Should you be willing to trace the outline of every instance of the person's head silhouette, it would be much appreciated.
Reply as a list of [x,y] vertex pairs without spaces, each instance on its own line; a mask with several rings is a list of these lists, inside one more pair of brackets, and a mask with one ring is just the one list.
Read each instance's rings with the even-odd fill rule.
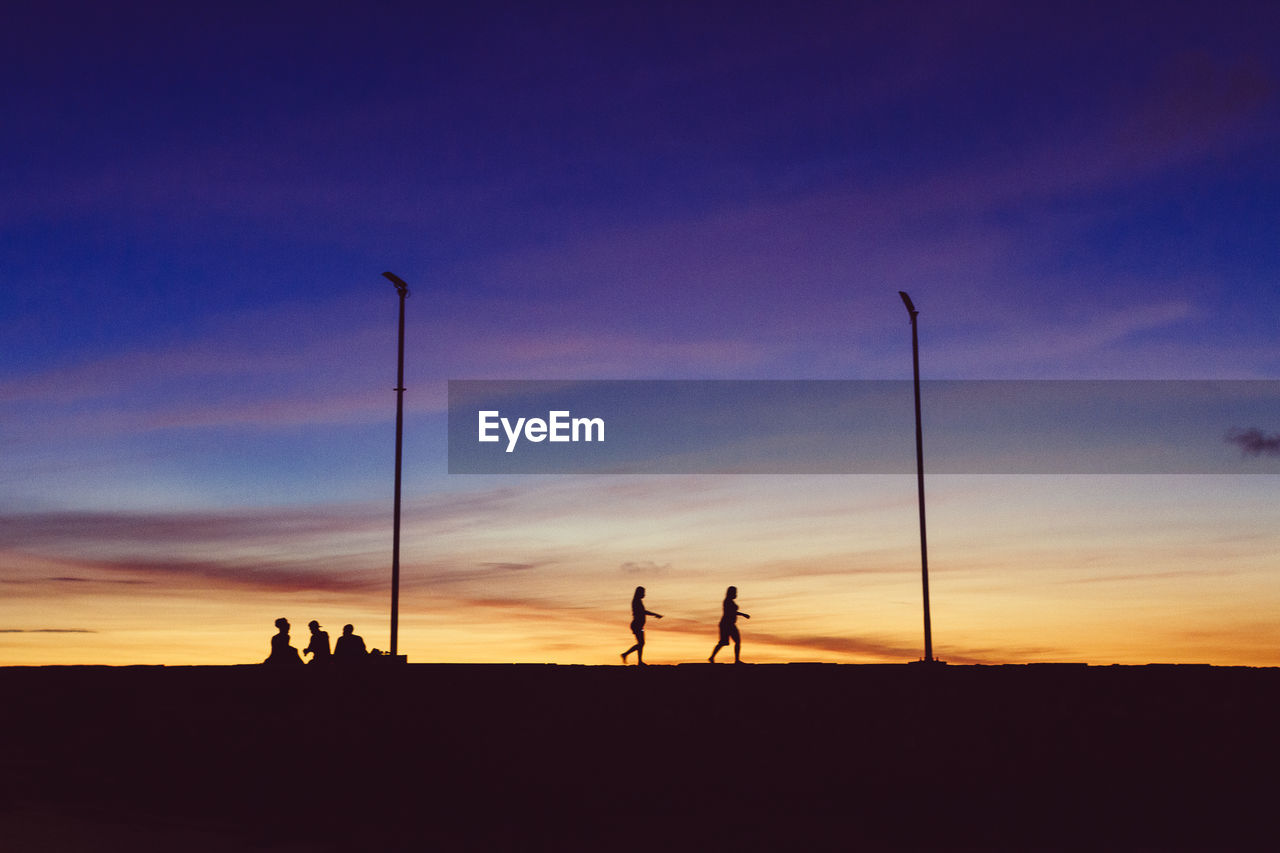
[[348,636],[352,634],[354,629],[353,624],[347,624],[343,626],[343,635]]
[[637,586],[633,597],[636,599],[643,599],[645,596],[645,588],[642,586]]
[[288,633],[290,626],[286,618],[282,617],[275,620],[274,624],[281,633]]
[[726,599],[736,599],[737,593],[736,586],[729,586],[726,593]]
[[308,626],[311,631],[314,632],[318,631],[322,626],[315,620],[310,621]]

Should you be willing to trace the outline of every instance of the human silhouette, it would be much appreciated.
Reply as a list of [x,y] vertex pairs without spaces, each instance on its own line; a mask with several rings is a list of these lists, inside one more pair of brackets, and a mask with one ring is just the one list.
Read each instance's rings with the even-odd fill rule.
[[271,651],[264,663],[269,665],[282,666],[302,665],[302,660],[296,648],[290,644],[289,623],[285,618],[281,617],[274,622],[278,631],[271,639]]
[[740,611],[736,602],[737,590],[735,586],[729,586],[723,604],[723,614],[719,624],[719,640],[709,659],[709,663],[714,663],[717,652],[732,639],[734,647],[735,663],[741,663],[740,656],[740,636],[736,623],[737,616],[749,619],[751,615]]
[[303,652],[303,655],[312,654],[311,664],[326,664],[330,662],[329,634],[322,630],[320,625],[316,620],[312,620],[308,626],[311,632],[310,643]]
[[644,630],[646,616],[651,615],[659,619],[663,618],[661,614],[646,610],[643,604],[645,593],[644,587],[638,586],[635,590],[631,604],[633,617],[631,623],[631,630],[636,639],[636,643],[621,655],[624,666],[628,655],[632,652],[636,652],[638,664],[642,666],[646,665],[643,660],[643,648],[645,643]]
[[365,643],[361,637],[353,633],[354,629],[352,624],[345,624],[343,628],[343,632],[336,642],[333,655],[338,661],[356,661],[365,659],[367,655]]

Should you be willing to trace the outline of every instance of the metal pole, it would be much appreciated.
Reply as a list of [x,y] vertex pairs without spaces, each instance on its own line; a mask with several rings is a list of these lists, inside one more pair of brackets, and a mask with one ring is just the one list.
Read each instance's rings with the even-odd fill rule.
[[916,452],[919,516],[922,573],[925,661],[929,663],[933,662],[927,555],[927,547],[922,432],[917,322],[918,312],[906,292],[898,291],[909,313],[912,331],[912,335]]
[[399,294],[398,360],[396,393],[397,399],[395,446],[394,504],[391,609],[390,622],[390,652],[393,662],[398,652],[398,624],[399,568],[401,503],[403,415],[404,373],[405,301],[408,294],[407,284],[391,272],[384,272],[383,276],[394,284]]

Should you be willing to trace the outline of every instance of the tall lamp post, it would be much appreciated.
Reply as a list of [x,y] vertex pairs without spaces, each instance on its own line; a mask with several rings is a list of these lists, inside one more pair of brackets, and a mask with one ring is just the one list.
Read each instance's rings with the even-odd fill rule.
[[922,575],[925,663],[933,663],[928,573],[923,456],[917,321],[918,312],[907,293],[899,290],[900,296],[909,313],[912,332],[916,454]]
[[404,374],[405,300],[409,293],[407,284],[392,272],[383,272],[383,276],[393,283],[399,294],[398,360],[396,393],[397,400],[395,445],[394,509],[393,532],[392,580],[390,627],[390,655],[393,662],[397,660],[398,644],[399,552],[400,548],[403,412]]

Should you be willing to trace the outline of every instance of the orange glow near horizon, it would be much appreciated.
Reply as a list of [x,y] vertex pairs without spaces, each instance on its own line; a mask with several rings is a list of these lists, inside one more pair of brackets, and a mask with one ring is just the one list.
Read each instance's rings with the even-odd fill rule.
[[[720,602],[727,584],[739,586],[744,661],[900,662],[921,657],[919,560],[911,477],[707,478],[555,478],[439,499],[407,513],[399,646],[411,661],[613,664],[630,644],[629,601],[633,586],[646,585],[648,607],[667,617],[648,624],[646,661],[654,664],[704,661],[716,641]],[[1280,537],[1262,522],[1270,507],[1267,477],[939,477],[930,482],[930,557],[935,655],[955,663],[1087,662],[1092,664],[1170,662],[1268,666],[1280,634],[1270,618],[1280,607],[1271,572]],[[318,619],[334,641],[348,621],[372,648],[388,648],[387,578],[371,567],[382,558],[361,516],[349,541],[326,522],[269,545],[235,538],[220,551],[205,545],[206,562],[170,563],[147,544],[148,562],[8,551],[8,594],[0,605],[0,665],[247,664],[265,659],[275,617],[290,618],[294,646],[305,648],[308,620]],[[281,561],[283,554],[304,555],[302,569]]]

